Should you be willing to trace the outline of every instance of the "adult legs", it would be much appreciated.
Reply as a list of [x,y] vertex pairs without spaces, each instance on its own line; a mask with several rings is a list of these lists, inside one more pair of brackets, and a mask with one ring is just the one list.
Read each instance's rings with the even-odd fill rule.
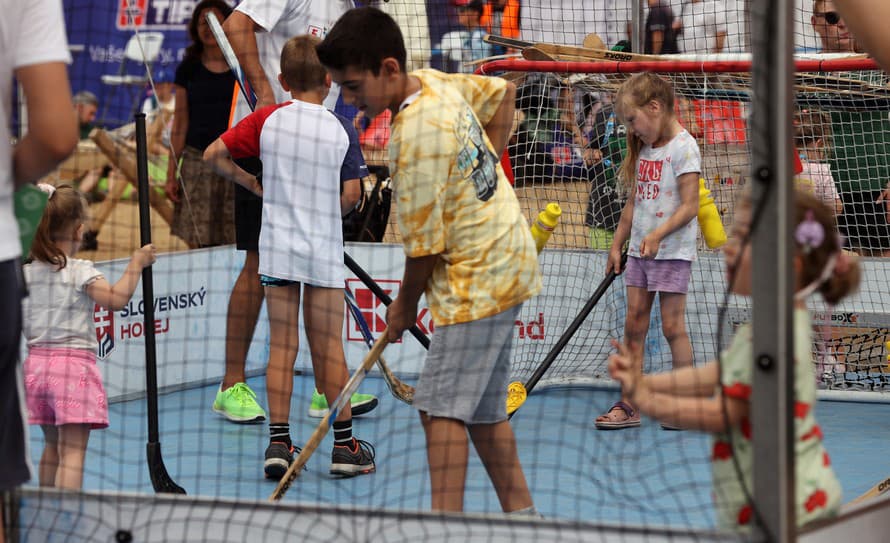
[[222,384],[222,389],[226,389],[237,383],[246,381],[245,370],[246,360],[264,298],[264,290],[260,282],[258,272],[259,255],[257,251],[249,251],[245,252],[245,262],[232,290],[227,310],[226,333],[226,347],[225,374]]

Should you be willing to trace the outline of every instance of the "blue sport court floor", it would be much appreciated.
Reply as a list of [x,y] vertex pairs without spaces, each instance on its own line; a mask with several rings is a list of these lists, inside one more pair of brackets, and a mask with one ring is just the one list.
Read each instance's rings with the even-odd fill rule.
[[[667,431],[645,418],[641,428],[607,432],[595,430],[591,420],[616,400],[614,390],[587,388],[548,388],[532,395],[513,419],[523,465],[537,507],[545,517],[633,524],[712,528],[709,437],[699,433]],[[213,385],[162,395],[159,399],[161,442],[166,467],[172,478],[191,495],[265,501],[275,486],[262,478],[262,457],[269,438],[267,424],[239,425],[226,421],[210,410],[218,385]],[[355,420],[354,435],[374,444],[377,454],[377,472],[352,479],[336,479],[328,474],[332,436],[328,436],[283,500],[316,503],[336,503],[395,509],[429,509],[429,491],[424,438],[416,410],[390,397],[382,380],[372,375],[363,382],[360,391],[377,394],[381,402],[376,410]],[[885,443],[890,432],[890,404],[820,401],[815,411],[848,502],[890,475]],[[85,473],[84,489],[152,493],[145,458],[147,425],[144,399],[111,404],[109,429],[92,432]],[[500,512],[498,501],[479,460],[471,449],[465,504],[466,511]],[[306,416],[313,383],[311,376],[296,376],[290,428],[296,445],[306,440],[319,421]],[[31,426],[31,451],[36,470],[43,444],[40,428]],[[262,406],[266,405],[264,377],[248,380]]]

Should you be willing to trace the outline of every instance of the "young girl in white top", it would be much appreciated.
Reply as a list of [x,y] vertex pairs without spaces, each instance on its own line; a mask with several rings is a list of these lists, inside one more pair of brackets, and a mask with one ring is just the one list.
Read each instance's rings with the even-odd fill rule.
[[[641,360],[655,295],[659,296],[664,336],[670,347],[674,368],[691,365],[693,361],[692,348],[685,326],[686,297],[692,262],[696,258],[697,216],[699,204],[698,190],[701,173],[701,158],[697,142],[679,123],[675,116],[675,98],[673,89],[668,81],[652,73],[640,73],[629,78],[619,89],[615,102],[616,112],[627,128],[627,152],[619,173],[621,185],[628,197],[616,230],[607,263],[607,271],[624,272],[627,291],[627,307],[625,327],[625,344],[634,346],[637,361]],[[624,398],[595,420],[598,429],[615,429],[640,426],[639,412]],[[622,247],[629,238],[627,269],[621,270]]]
[[108,413],[106,395],[96,361],[97,340],[93,322],[95,304],[113,311],[123,308],[130,299],[138,283],[142,269],[155,261],[155,248],[149,244],[136,251],[120,280],[112,286],[90,261],[72,258],[82,241],[87,210],[83,196],[70,185],[53,186],[41,184],[40,188],[50,196],[31,248],[32,262],[24,266],[24,277],[30,293],[23,303],[23,329],[29,351],[24,367],[26,397],[30,424],[40,424],[46,441],[39,468],[39,485],[75,489],[82,487],[84,458],[91,429],[108,427]]
[[[758,513],[748,499],[752,488],[753,454],[752,432],[758,431],[750,419],[754,359],[751,326],[746,324],[738,328],[719,361],[643,377],[636,369],[639,364],[629,347],[613,342],[619,352],[610,357],[609,373],[621,382],[623,392],[643,412],[669,424],[713,434],[712,465],[713,493],[719,527],[746,532],[757,519]],[[817,291],[828,304],[835,304],[856,290],[862,275],[858,262],[843,250],[832,210],[811,194],[798,190],[794,202],[793,258],[796,290],[793,321],[794,413],[795,518],[798,526],[837,514],[841,504],[841,487],[824,446],[822,432],[814,416],[816,397],[813,352],[813,322],[806,305],[806,297]],[[746,197],[737,204],[733,235],[724,247],[727,281],[733,294],[751,296],[751,252],[750,239],[752,204]]]

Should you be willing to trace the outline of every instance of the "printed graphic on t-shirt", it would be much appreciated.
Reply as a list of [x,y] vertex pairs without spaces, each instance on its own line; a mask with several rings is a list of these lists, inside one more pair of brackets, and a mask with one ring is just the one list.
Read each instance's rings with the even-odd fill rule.
[[660,182],[662,178],[663,160],[652,160],[640,159],[639,162],[637,176],[637,199],[652,200],[657,199],[660,189]]
[[477,198],[483,201],[488,201],[495,192],[498,180],[496,168],[498,161],[498,157],[490,151],[484,141],[482,128],[472,110],[466,107],[456,126],[458,140],[460,147],[458,155],[457,166],[464,179],[470,179],[474,184]]
[[555,165],[564,165],[574,163],[573,149],[569,146],[555,145],[551,150],[551,157]]

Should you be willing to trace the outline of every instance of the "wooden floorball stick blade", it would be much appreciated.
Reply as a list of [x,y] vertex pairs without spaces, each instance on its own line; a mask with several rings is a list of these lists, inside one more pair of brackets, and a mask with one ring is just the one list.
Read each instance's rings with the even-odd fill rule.
[[522,57],[527,60],[536,61],[552,61],[556,60],[554,57],[542,51],[536,47],[531,47],[523,49],[522,53]]
[[523,383],[516,381],[509,384],[507,394],[506,404],[507,414],[509,415],[516,411],[527,399],[527,392]]
[[590,49],[606,49],[605,45],[603,41],[598,34],[594,33],[589,33],[585,38],[582,43],[583,47]]
[[382,356],[376,361],[383,376],[385,383],[393,396],[398,400],[409,405],[413,403],[415,388],[403,382],[396,377],[389,368]]
[[[390,391],[395,398],[407,404],[412,404],[415,390],[413,387],[402,382],[395,376],[389,368],[383,356],[380,356],[377,361],[385,382]],[[373,348],[374,339],[367,324],[358,307],[351,291],[347,284],[344,290],[346,304],[348,309],[353,316],[363,338],[368,345],[369,349]]]
[[848,503],[847,505],[855,505],[880,496],[886,493],[890,488],[890,476],[874,486],[866,492]]

